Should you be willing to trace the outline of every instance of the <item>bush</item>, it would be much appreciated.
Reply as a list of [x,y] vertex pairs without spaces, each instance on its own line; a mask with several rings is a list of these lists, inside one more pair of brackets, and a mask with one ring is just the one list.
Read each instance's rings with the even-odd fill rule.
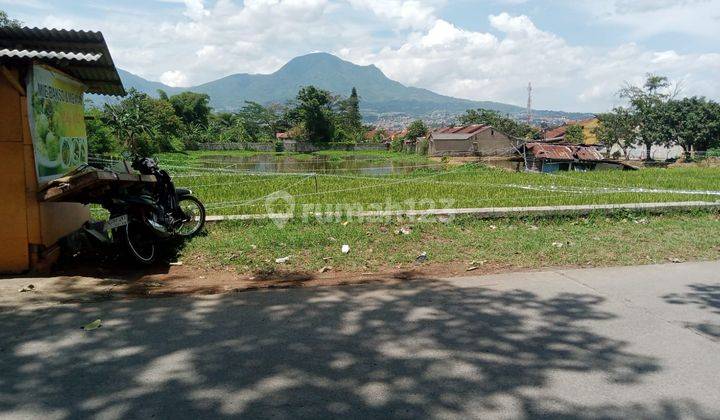
[[403,147],[403,139],[399,138],[397,138],[391,141],[391,151],[395,152],[399,152],[402,151]]
[[720,148],[713,148],[707,150],[706,155],[708,157],[720,157]]
[[417,148],[417,153],[421,155],[427,155],[429,150],[429,141],[427,138],[423,138],[422,141],[421,139]]

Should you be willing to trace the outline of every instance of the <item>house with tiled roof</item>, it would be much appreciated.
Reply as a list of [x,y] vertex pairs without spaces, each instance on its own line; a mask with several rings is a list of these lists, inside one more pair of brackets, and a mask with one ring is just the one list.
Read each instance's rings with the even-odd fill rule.
[[598,143],[598,139],[593,130],[598,126],[599,122],[598,118],[592,118],[588,119],[575,121],[569,121],[564,125],[547,130],[543,136],[546,141],[565,141],[566,130],[571,126],[578,125],[583,129],[584,139],[583,144],[590,145],[594,145]]

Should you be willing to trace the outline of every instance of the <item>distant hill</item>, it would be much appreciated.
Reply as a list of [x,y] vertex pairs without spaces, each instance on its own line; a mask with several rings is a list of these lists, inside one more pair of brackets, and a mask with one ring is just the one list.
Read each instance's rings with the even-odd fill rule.
[[[374,65],[360,66],[326,53],[315,53],[294,58],[273,74],[236,74],[196,86],[185,88],[174,88],[158,82],[149,81],[123,70],[118,71],[126,89],[132,88],[156,96],[159,88],[170,94],[189,91],[209,94],[212,106],[217,110],[230,111],[240,109],[248,100],[264,104],[285,102],[294,98],[302,86],[313,85],[347,97],[353,87],[357,87],[361,100],[361,110],[366,121],[373,121],[384,115],[405,115],[411,117],[421,117],[440,112],[446,115],[457,115],[471,108],[483,108],[495,110],[504,114],[517,115],[525,113],[525,109],[519,106],[487,101],[473,101],[441,95],[425,89],[405,86],[388,78]],[[556,111],[535,111],[537,116],[550,116],[577,119],[587,117],[585,113],[568,113]]]

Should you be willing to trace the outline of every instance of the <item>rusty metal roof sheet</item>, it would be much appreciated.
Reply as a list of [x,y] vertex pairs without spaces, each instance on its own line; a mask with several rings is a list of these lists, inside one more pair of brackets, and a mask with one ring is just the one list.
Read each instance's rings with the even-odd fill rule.
[[567,146],[538,143],[528,143],[526,146],[536,158],[540,158],[558,160],[575,160],[572,148]]
[[579,160],[592,161],[601,161],[605,159],[600,152],[594,147],[576,146],[575,154]]
[[0,57],[4,63],[29,63],[34,61],[48,64],[83,82],[87,87],[86,92],[91,93],[114,95],[125,95],[126,93],[116,69],[104,38],[101,32],[67,30],[57,29],[18,27],[6,27],[0,27]]
[[603,161],[603,157],[595,147],[571,145],[565,145],[542,143],[528,143],[526,147],[535,157],[539,158],[555,160],[566,160]]

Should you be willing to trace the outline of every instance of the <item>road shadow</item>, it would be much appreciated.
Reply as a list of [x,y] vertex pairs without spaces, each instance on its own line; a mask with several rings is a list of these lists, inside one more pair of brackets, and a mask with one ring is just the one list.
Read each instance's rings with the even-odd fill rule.
[[[720,315],[720,284],[692,284],[688,286],[690,291],[683,293],[674,293],[663,296],[663,299],[668,303],[676,305],[692,305],[716,315]],[[720,318],[715,322],[691,323],[686,325],[716,339],[720,339]]]
[[[705,417],[708,413],[690,401],[664,401],[662,406],[628,405],[586,406],[564,398],[553,401],[542,395],[556,373],[596,374],[616,385],[640,384],[644,376],[661,370],[658,360],[630,351],[629,344],[594,332],[588,325],[612,320],[616,316],[599,308],[604,298],[587,294],[562,293],[546,298],[521,290],[500,291],[479,287],[455,287],[445,282],[427,281],[386,286],[368,285],[352,287],[264,291],[196,298],[147,299],[58,306],[40,311],[0,308],[0,415],[76,418],[98,417],[163,418],[355,418],[482,417],[479,413],[494,413],[498,416],[533,418],[677,418],[683,416]],[[79,327],[97,318],[103,319],[103,328],[83,332]]]

